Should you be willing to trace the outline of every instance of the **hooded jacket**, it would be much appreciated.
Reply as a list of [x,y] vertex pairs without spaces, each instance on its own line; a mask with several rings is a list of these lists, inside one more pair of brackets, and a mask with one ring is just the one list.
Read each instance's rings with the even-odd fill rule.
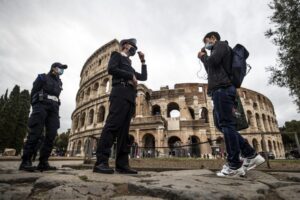
[[201,57],[201,61],[203,62],[205,69],[208,75],[208,94],[211,95],[214,90],[221,88],[227,87],[232,85],[232,84],[229,77],[231,71],[232,57],[232,53],[231,49],[228,44],[227,41],[217,41],[214,45],[211,51],[211,56],[205,55]]

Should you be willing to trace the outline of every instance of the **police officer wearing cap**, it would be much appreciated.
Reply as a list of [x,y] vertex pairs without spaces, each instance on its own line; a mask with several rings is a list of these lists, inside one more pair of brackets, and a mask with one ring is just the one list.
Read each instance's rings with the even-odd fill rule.
[[[48,160],[52,150],[55,137],[56,137],[58,128],[60,127],[59,114],[59,109],[60,103],[59,96],[62,90],[62,82],[60,78],[67,66],[57,62],[51,65],[51,71],[47,74],[39,74],[33,84],[33,87],[31,91],[31,98],[32,112],[28,122],[28,126],[29,130],[26,142],[24,146],[23,151],[22,161],[20,165],[19,170],[31,171],[37,170],[41,171],[56,170],[56,168],[49,165]],[[39,165],[36,167],[32,165],[32,157],[42,135],[45,126],[46,132],[44,140],[40,150]]]
[[137,174],[137,171],[130,168],[129,164],[128,155],[130,151],[129,140],[129,128],[131,119],[135,112],[135,101],[137,92],[136,88],[139,80],[142,81],[147,81],[147,68],[145,62],[144,54],[139,51],[138,54],[142,65],[141,73],[136,72],[132,66],[130,58],[135,55],[137,50],[136,39],[125,39],[120,42],[121,48],[121,52],[112,52],[108,65],[108,72],[112,77],[112,90],[110,96],[110,104],[109,113],[99,141],[96,154],[97,158],[93,171],[97,173],[103,173],[110,174],[115,173],[113,169],[109,167],[108,161],[110,156],[112,146],[115,140],[117,141],[115,170],[119,173],[128,174]]

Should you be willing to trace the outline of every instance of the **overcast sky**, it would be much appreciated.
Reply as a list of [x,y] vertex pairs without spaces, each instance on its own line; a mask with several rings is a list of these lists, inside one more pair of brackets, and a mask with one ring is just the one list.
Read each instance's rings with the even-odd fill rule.
[[[269,66],[275,65],[277,48],[264,36],[264,32],[271,26],[269,19],[272,13],[268,6],[269,0],[177,0],[91,0],[87,1],[73,0],[27,0],[0,0],[0,94],[4,93],[7,87],[10,91],[15,84],[21,85],[21,89],[31,90],[32,83],[38,74],[48,72],[51,64],[57,61],[68,64],[69,67],[61,78],[64,84],[61,96],[62,103],[60,112],[61,118],[60,133],[71,127],[71,114],[75,108],[75,96],[79,87],[80,73],[82,67],[87,58],[99,47],[115,38],[119,40],[124,38],[135,37],[138,41],[139,50],[144,51],[148,66],[149,79],[145,84],[153,90],[158,90],[160,86],[169,85],[172,89],[175,83],[190,82],[206,82],[195,75],[200,68],[199,62],[196,55],[203,45],[202,38],[208,32],[213,30],[219,32],[222,40],[228,40],[231,46],[240,43],[246,46],[250,53],[248,61],[253,68],[245,80],[242,86],[264,94],[273,102],[280,127],[286,121],[294,119],[299,120],[300,116],[287,89],[267,84],[270,73],[264,69]],[[134,58],[135,70],[140,71],[138,59]],[[199,74],[204,75],[203,68]]]

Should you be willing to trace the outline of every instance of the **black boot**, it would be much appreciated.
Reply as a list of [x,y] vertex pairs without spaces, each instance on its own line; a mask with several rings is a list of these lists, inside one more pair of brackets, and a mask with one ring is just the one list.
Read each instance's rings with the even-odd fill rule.
[[22,160],[22,161],[20,165],[19,170],[25,170],[23,171],[34,172],[36,170],[36,166],[32,166],[32,162],[29,160]]
[[57,170],[57,168],[53,166],[50,166],[48,162],[49,161],[40,161],[37,167],[37,170],[42,171],[40,172],[45,171],[50,171]]
[[137,171],[133,169],[128,166],[124,167],[116,167],[116,171],[121,174],[138,174],[138,172]]
[[113,174],[114,172],[114,170],[113,169],[109,167],[108,163],[102,163],[98,164],[96,163],[93,169],[93,172],[107,174]]

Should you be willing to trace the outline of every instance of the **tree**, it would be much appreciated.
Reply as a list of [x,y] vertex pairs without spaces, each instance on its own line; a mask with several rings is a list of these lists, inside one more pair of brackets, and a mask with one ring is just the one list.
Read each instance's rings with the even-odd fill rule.
[[279,59],[277,65],[267,68],[267,70],[271,71],[271,76],[269,81],[271,84],[275,84],[281,87],[285,87],[289,88],[291,95],[295,97],[295,102],[298,108],[298,112],[300,112],[300,41],[300,0],[274,0],[268,5],[274,12],[270,19],[274,27],[266,31],[265,35],[267,38],[271,38],[274,44],[279,47],[278,54]]
[[15,138],[12,143],[11,146],[16,149],[17,154],[19,154],[21,151],[23,145],[24,137],[26,136],[27,130],[27,122],[29,117],[30,107],[30,95],[28,90],[23,90],[20,94],[20,100],[19,105],[20,109],[18,115],[17,122],[16,120],[17,125],[14,133],[13,138]]
[[67,149],[68,145],[69,136],[70,132],[68,131],[69,132],[59,134],[56,138],[54,143],[54,147],[59,154],[64,155]]
[[17,115],[18,115],[20,108],[19,104],[20,88],[17,84],[13,89],[8,98],[7,101],[3,107],[2,110],[0,117],[0,151],[2,151],[6,148],[12,148],[11,144],[12,144],[15,139],[13,136],[15,132],[16,128]]
[[295,135],[292,133],[297,133],[299,139],[300,133],[300,121],[292,120],[293,121],[289,121],[285,122],[285,123],[284,127],[280,128],[281,132],[283,132],[282,136],[283,142],[287,150],[288,149],[292,149],[298,147],[296,146]]

